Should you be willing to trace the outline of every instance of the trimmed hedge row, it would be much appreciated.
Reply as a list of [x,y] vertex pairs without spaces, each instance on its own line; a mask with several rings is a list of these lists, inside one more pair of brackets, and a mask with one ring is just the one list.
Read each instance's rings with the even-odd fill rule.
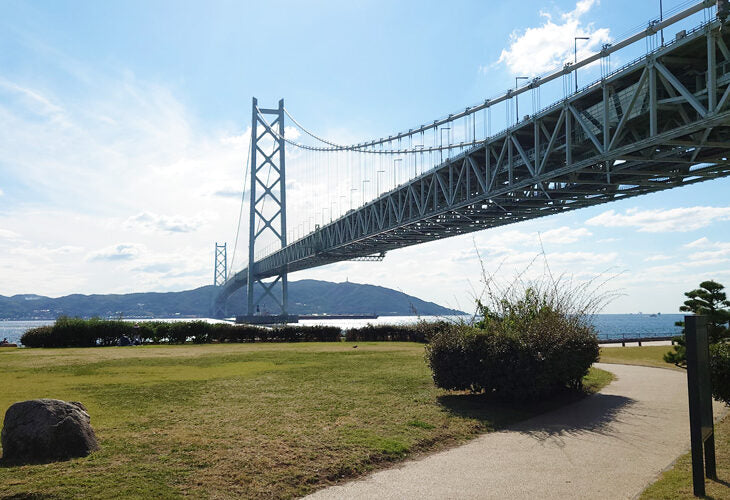
[[[204,321],[169,322],[157,321],[146,321],[135,323],[126,321],[59,317],[54,325],[35,328],[26,331],[21,338],[21,343],[27,347],[82,347],[118,345],[123,337],[143,343],[164,343],[179,344],[191,341],[198,344],[217,342],[239,343],[244,342],[334,342],[342,340],[342,329],[332,326],[310,326],[292,325],[270,328],[248,325],[236,325],[228,323],[208,323]],[[414,325],[370,325],[360,328],[350,329],[345,332],[345,341],[400,341],[425,343],[440,323],[421,322]]]
[[117,345],[123,337],[143,343],[163,343],[180,344],[189,341],[200,344],[215,342],[288,342],[313,341],[331,342],[341,340],[341,328],[328,326],[286,326],[274,328],[268,328],[246,325],[235,325],[224,323],[213,324],[202,321],[173,322],[151,321],[135,323],[122,321],[60,317],[54,325],[30,329],[21,336],[21,343],[27,347],[81,347]]
[[445,327],[447,323],[442,321],[436,322],[429,322],[421,321],[415,324],[403,325],[375,325],[369,324],[363,327],[345,330],[345,341],[393,341],[408,342],[427,343],[432,335],[437,331]]

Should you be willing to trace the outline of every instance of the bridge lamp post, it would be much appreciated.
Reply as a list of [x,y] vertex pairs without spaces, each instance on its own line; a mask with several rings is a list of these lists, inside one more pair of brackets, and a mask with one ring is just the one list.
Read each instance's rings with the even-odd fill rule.
[[350,210],[354,209],[353,208],[353,202],[354,192],[358,191],[357,190],[357,188],[351,188],[350,193]]
[[[574,37],[574,64],[577,64],[577,41],[580,40],[588,40],[591,38],[589,37]],[[578,91],[577,70],[577,69],[578,68],[574,69],[575,84],[575,88],[576,94]]]
[[446,130],[451,130],[451,127],[442,127],[440,130],[441,145],[440,150],[441,157],[440,161],[443,162],[443,132]]
[[[423,161],[423,151],[424,145],[422,144],[417,144],[419,145],[414,145],[413,148],[418,149],[420,149],[421,157],[422,161],[421,162],[422,165]],[[418,167],[417,162],[418,157],[416,155],[414,163],[414,177],[418,175],[417,168]]]
[[[519,113],[518,109],[519,99],[519,95],[515,94],[516,115],[516,123],[519,122]],[[519,77],[515,77],[515,90],[517,90],[518,86],[518,81],[522,79],[527,80],[530,78],[526,76],[517,76]]]
[[[661,23],[663,20],[663,4],[662,0],[659,0],[659,5],[660,15],[659,19]],[[663,27],[660,31],[661,33],[661,44],[663,47],[664,43],[664,38]]]
[[400,161],[402,165],[403,158],[396,158],[398,159],[394,159],[393,169],[394,177],[394,184],[393,188],[397,187],[397,173],[398,169],[396,167],[396,163]]
[[365,202],[366,184],[370,182],[370,180],[366,179],[362,181],[363,186],[362,189],[362,203],[364,206]]
[[385,172],[385,170],[378,170],[376,173],[376,181],[378,194],[380,194],[381,178],[380,174],[384,174]]

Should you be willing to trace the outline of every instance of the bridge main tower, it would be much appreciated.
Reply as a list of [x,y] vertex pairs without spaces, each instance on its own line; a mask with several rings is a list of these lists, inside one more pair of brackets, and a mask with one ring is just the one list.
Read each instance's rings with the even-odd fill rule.
[[[260,300],[266,297],[273,299],[283,317],[287,315],[288,305],[288,291],[287,268],[283,268],[273,281],[265,282],[256,275],[256,241],[274,240],[283,250],[287,245],[286,212],[286,181],[284,129],[285,125],[284,110],[284,99],[280,100],[277,109],[259,108],[255,96],[252,103],[251,156],[249,232],[247,291],[247,316],[256,316]],[[280,282],[280,296],[276,297],[275,288]],[[270,123],[265,120],[265,115],[276,117]],[[261,296],[256,297],[257,286],[262,290]]]

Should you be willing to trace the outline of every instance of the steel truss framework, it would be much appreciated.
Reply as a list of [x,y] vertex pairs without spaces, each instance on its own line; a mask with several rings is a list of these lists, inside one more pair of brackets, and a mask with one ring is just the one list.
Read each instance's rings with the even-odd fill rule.
[[213,282],[214,286],[221,286],[227,281],[227,247],[226,243],[220,244],[216,242],[215,249],[214,276],[214,280]]
[[375,254],[430,241],[730,175],[730,30],[720,31],[717,20],[695,29],[685,36],[575,94],[419,176],[261,260],[228,280],[218,299],[224,301],[251,276],[261,279],[285,273]]
[[[248,315],[254,315],[258,304],[263,297],[270,296],[279,307],[282,315],[287,315],[288,293],[287,265],[280,266],[276,273],[262,276],[255,272],[255,243],[267,231],[280,241],[282,250],[287,246],[286,216],[285,169],[284,116],[284,101],[280,99],[278,109],[258,109],[257,98],[252,98],[251,165],[249,239],[249,263],[246,274],[247,292],[247,307]],[[281,298],[276,297],[273,291],[275,285],[281,281]],[[265,213],[272,215],[265,215],[264,206],[268,200],[274,207]],[[265,115],[273,115],[277,117],[270,123],[264,120]],[[256,299],[256,283],[262,290],[261,295]],[[265,144],[273,144],[272,150],[267,153]],[[273,281],[264,283],[263,279],[273,277]]]

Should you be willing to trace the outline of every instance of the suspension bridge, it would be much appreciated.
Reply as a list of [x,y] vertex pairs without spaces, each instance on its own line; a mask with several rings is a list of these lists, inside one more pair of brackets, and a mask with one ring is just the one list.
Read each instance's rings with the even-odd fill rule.
[[[381,260],[387,251],[462,234],[713,179],[730,175],[730,30],[726,24],[729,7],[726,0],[705,0],[651,22],[644,28],[618,42],[604,45],[600,52],[536,78],[493,98],[402,133],[355,144],[341,144],[313,133],[293,118],[281,100],[276,108],[263,108],[253,99],[247,174],[249,209],[247,267],[232,274],[215,272],[219,291],[212,311],[217,318],[226,315],[226,302],[236,290],[247,286],[247,315],[240,320],[252,320],[263,297],[274,300],[279,318],[287,319],[287,273],[347,260]],[[645,53],[617,69],[611,68],[611,54],[644,42]],[[600,78],[580,89],[577,84],[578,70],[600,67]],[[670,40],[663,42],[663,31],[701,15],[705,16],[691,29],[678,30]],[[517,109],[522,94],[531,96],[531,113],[520,117]],[[540,107],[541,92],[551,88],[557,98],[548,107]],[[287,185],[296,198],[287,212]],[[495,124],[503,129],[493,134]]]

